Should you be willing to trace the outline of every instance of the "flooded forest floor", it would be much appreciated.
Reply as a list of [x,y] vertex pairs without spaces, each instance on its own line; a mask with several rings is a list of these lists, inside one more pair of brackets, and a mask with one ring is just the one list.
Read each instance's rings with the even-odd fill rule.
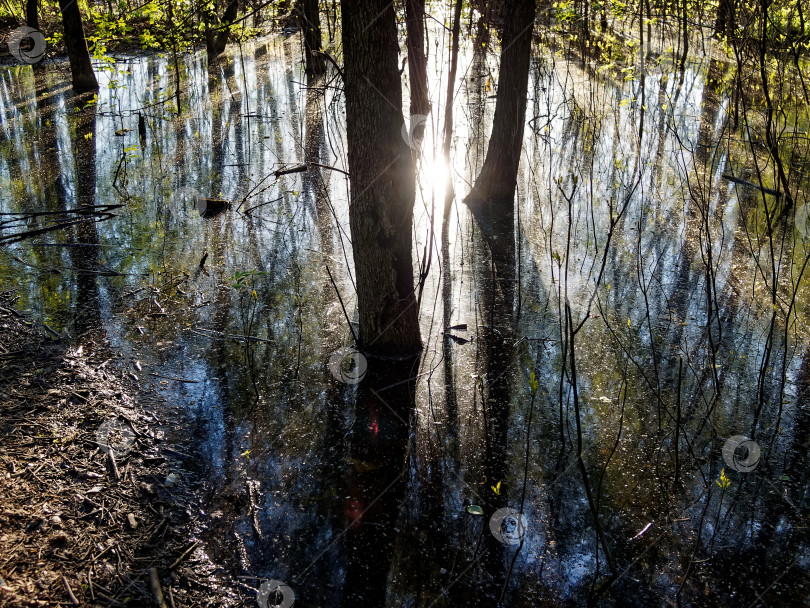
[[[159,582],[167,606],[277,605],[318,608],[579,607],[792,607],[810,604],[810,228],[808,210],[810,142],[803,108],[778,113],[792,206],[785,205],[753,98],[757,73],[749,63],[741,81],[731,62],[710,39],[681,63],[669,37],[648,38],[640,67],[631,52],[608,64],[583,59],[536,28],[513,232],[503,236],[504,259],[497,257],[462,201],[485,158],[500,74],[498,43],[465,39],[459,49],[448,157],[443,154],[450,32],[439,19],[428,26],[430,115],[406,116],[401,135],[416,157],[417,193],[411,230],[423,353],[411,366],[365,359],[352,342],[358,318],[350,225],[346,116],[338,69],[312,80],[303,71],[301,37],[282,33],[232,45],[213,62],[201,50],[177,55],[132,55],[97,64],[98,96],[72,94],[65,62],[0,66],[0,286],[6,291],[0,309],[0,605],[151,605]],[[784,79],[781,99],[799,99],[795,81]],[[449,183],[456,196],[443,208]]]

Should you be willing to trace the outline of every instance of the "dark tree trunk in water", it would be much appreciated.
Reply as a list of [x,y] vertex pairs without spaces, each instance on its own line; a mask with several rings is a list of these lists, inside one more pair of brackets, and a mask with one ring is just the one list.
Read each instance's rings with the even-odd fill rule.
[[688,9],[688,0],[682,0],[682,19],[681,24],[683,40],[683,51],[679,66],[680,70],[683,71],[688,57],[689,47]]
[[426,115],[430,107],[427,88],[426,60],[424,36],[425,0],[406,0],[405,7],[406,12],[407,44],[410,90],[410,114]]
[[415,189],[414,167],[410,148],[403,137],[402,91],[397,62],[398,44],[393,5],[384,0],[359,0],[344,4],[342,14],[348,154],[351,196],[349,212],[356,277],[360,327],[359,345],[370,354],[406,356],[417,354],[421,349],[412,260],[412,226]]
[[71,70],[73,87],[78,94],[99,89],[93,69],[83,30],[82,22],[78,4],[73,0],[59,0],[64,29],[64,38],[68,53]]
[[213,3],[202,10],[202,17],[205,27],[205,36],[207,55],[209,60],[215,58],[218,54],[216,50],[216,40],[217,34],[214,29],[218,23],[217,12],[217,7],[216,0],[212,2]]
[[712,151],[714,147],[714,140],[715,124],[719,108],[720,100],[717,91],[722,79],[725,64],[713,58],[709,62],[708,70],[702,94],[700,124],[697,142],[695,149],[696,169],[713,171],[715,169],[710,165]]
[[213,41],[209,46],[208,51],[210,57],[212,52],[214,57],[222,53],[226,48],[230,31],[230,26],[235,19],[237,15],[239,7],[239,0],[231,0],[226,8],[221,21],[221,29],[215,37],[212,37]]
[[476,219],[483,233],[490,239],[496,238],[498,234],[505,234],[513,221],[514,200],[524,127],[532,33],[535,14],[535,0],[513,0],[506,3],[499,80],[492,132],[484,164],[472,190],[464,200]]
[[322,35],[321,30],[319,8],[318,0],[302,0],[297,6],[298,12],[299,26],[303,34],[306,66],[306,71],[308,75],[318,75],[325,73],[325,62],[323,56],[320,55]]
[[38,16],[38,0],[26,0],[26,25],[35,29],[39,29]]
[[714,32],[717,36],[722,37],[732,32],[735,26],[734,21],[734,0],[720,0],[717,10]]

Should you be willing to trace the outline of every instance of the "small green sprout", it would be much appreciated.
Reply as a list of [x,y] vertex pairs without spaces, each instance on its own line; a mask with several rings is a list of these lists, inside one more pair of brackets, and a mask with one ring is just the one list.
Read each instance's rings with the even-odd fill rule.
[[717,485],[721,488],[722,491],[726,491],[730,487],[731,483],[725,472],[725,467],[721,471],[720,479],[716,481]]

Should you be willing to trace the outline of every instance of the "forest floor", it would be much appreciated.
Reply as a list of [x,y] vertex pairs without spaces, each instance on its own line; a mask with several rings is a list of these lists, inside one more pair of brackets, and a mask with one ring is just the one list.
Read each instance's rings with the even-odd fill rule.
[[162,592],[164,606],[232,606],[245,603],[248,586],[235,583],[205,554],[199,541],[207,529],[200,499],[204,491],[204,478],[195,468],[190,433],[184,432],[182,411],[162,401],[159,396],[139,389],[133,361],[117,361],[104,345],[86,341],[76,348],[42,330],[15,310],[12,294],[0,293],[0,606],[139,606],[160,605],[158,585]]

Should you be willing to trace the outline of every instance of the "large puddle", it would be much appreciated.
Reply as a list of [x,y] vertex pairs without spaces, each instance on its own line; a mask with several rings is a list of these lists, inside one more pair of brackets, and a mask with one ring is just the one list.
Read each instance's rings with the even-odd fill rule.
[[[412,367],[365,360],[349,351],[355,306],[347,201],[345,121],[338,80],[306,82],[298,39],[276,36],[233,49],[209,71],[205,55],[127,58],[100,69],[98,102],[73,98],[64,65],[5,67],[0,72],[0,212],[62,211],[88,205],[112,205],[110,219],[72,224],[0,249],[1,284],[18,290],[23,307],[54,330],[81,341],[103,342],[144,366],[140,378],[186,408],[207,482],[205,547],[250,587],[270,578],[289,584],[300,606],[585,605],[586,597],[601,605],[796,606],[810,602],[809,390],[808,289],[797,287],[810,239],[787,223],[769,238],[759,191],[721,178],[750,172],[743,146],[727,145],[726,105],[705,82],[725,68],[716,61],[624,80],[539,52],[533,61],[512,265],[494,258],[461,202],[483,161],[495,103],[497,53],[461,49],[450,173],[457,197],[443,224],[443,185],[449,170],[439,156],[448,65],[439,52],[429,60],[433,106],[421,152],[413,233],[416,263],[427,271],[419,306],[425,353]],[[54,215],[3,226],[2,235],[51,227]],[[233,208],[210,219],[201,218],[201,198],[229,200]],[[146,140],[139,141],[138,111],[146,118]],[[309,162],[307,172],[273,174]]]

